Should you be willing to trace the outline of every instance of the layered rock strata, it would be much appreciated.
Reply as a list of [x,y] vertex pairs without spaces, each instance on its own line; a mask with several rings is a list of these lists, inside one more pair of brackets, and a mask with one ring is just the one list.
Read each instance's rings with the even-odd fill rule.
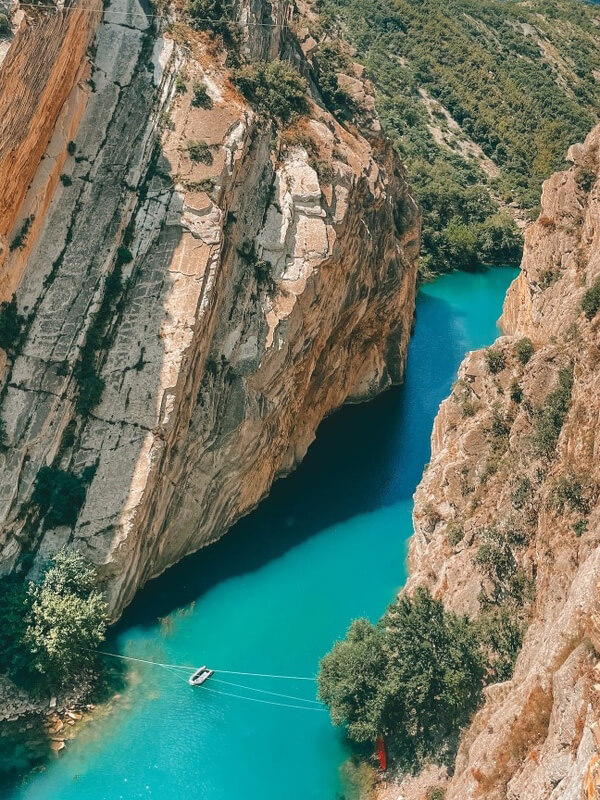
[[[220,39],[176,21],[158,37],[134,0],[114,0],[97,30],[83,107],[76,104],[77,130],[62,137],[63,149],[42,159],[60,158],[62,176],[36,230],[28,231],[26,259],[20,247],[7,253],[5,274],[22,273],[15,291],[18,310],[25,322],[18,348],[6,365],[0,413],[5,433],[0,463],[1,571],[36,570],[58,547],[76,547],[97,564],[107,583],[112,613],[117,616],[141,584],[189,553],[215,540],[265,496],[274,479],[290,471],[303,457],[322,418],[344,402],[365,400],[401,378],[413,313],[420,219],[396,156],[380,136],[368,102],[359,129],[351,122],[341,124],[325,108],[311,78],[310,64],[286,23],[293,9],[286,3],[241,5],[239,52],[246,61],[284,56],[310,79],[309,113],[283,130],[256,114],[234,88]],[[75,476],[85,487],[85,498],[74,524],[52,526],[32,495],[42,468]]]

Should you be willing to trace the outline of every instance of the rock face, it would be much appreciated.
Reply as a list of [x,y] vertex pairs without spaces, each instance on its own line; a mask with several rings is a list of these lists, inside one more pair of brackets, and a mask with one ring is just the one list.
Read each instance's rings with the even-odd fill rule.
[[[598,590],[600,583],[600,458],[600,315],[582,312],[582,297],[600,276],[600,206],[598,154],[600,126],[582,144],[570,150],[571,169],[550,178],[544,185],[540,219],[527,230],[522,272],[509,289],[501,322],[505,333],[488,352],[473,352],[465,358],[451,396],[441,405],[432,436],[432,460],[415,495],[415,533],[410,546],[410,578],[407,591],[424,584],[458,613],[478,614],[480,589],[490,589],[489,573],[482,572],[480,550],[493,530],[505,544],[507,593],[517,597],[517,580],[527,588],[519,603],[526,630],[512,679],[487,687],[484,704],[463,736],[452,779],[447,782],[446,799],[573,800],[600,797],[598,764],[600,693]],[[522,337],[530,337],[534,350],[528,360]],[[555,389],[562,383],[562,407]]]
[[[281,131],[255,113],[234,88],[220,40],[175,21],[169,32],[157,37],[135,0],[115,0],[97,28],[89,83],[71,90],[80,99],[63,105],[64,124],[58,124],[21,207],[31,204],[41,174],[62,174],[21,246],[7,251],[3,270],[13,277],[24,332],[6,364],[0,413],[6,434],[0,462],[1,571],[35,570],[62,545],[76,547],[97,564],[108,585],[111,609],[116,617],[143,583],[189,553],[217,539],[267,493],[274,479],[290,471],[303,457],[322,418],[344,402],[365,400],[401,378],[413,314],[420,219],[396,156],[380,136],[368,102],[359,125],[338,122],[322,104],[301,46],[284,24],[293,11],[287,3],[243,3],[238,9],[239,20],[279,24],[242,27],[238,47],[245,61],[284,56],[310,78],[309,113]],[[49,482],[70,474],[86,494],[74,524],[53,523],[33,492],[43,466]],[[86,75],[80,59],[72,75]]]

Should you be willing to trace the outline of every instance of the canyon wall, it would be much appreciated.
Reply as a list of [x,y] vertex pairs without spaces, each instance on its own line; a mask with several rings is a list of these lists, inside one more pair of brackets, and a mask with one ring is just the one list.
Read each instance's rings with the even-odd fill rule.
[[[79,121],[76,109],[64,106],[74,89],[82,79],[87,67],[85,55],[99,20],[100,0],[94,0],[85,7],[67,11],[27,8],[27,14],[20,13],[21,21],[0,68],[0,183],[3,189],[0,199],[0,297],[11,297],[20,280],[25,263],[26,246],[18,248],[22,253],[10,259],[10,266],[4,266],[8,253],[17,249],[12,245],[25,223],[32,238],[39,227],[60,171],[39,167],[45,153],[47,162],[55,162],[60,154],[48,149],[63,109],[68,113],[70,132],[75,130]],[[31,184],[37,174],[36,191],[31,191]],[[29,203],[23,202],[29,191]]]
[[[590,290],[600,277],[600,204],[598,156],[600,126],[584,142],[568,151],[571,168],[550,178],[544,185],[540,218],[527,230],[522,270],[508,292],[501,322],[504,333],[490,350],[470,353],[464,360],[451,395],[441,406],[432,435],[432,458],[415,495],[414,534],[410,547],[410,575],[407,591],[424,584],[451,609],[476,617],[486,603],[511,612],[525,631],[512,678],[487,687],[483,705],[464,734],[451,780],[433,771],[431,782],[446,785],[446,799],[575,800],[599,797],[600,634],[598,608],[600,577],[600,458],[600,317],[596,312],[600,299],[600,282],[596,284],[597,300]],[[407,781],[392,796],[425,797],[423,783]]]
[[[358,71],[346,77],[357,98],[355,121],[336,119],[324,106],[312,76],[310,55],[315,43],[295,36],[286,24],[297,11],[287,3],[242,3],[236,11],[240,26],[233,55],[247,62],[285,56],[309,79],[308,112],[284,127],[254,112],[232,84],[228,55],[220,39],[174,19],[159,37],[135,0],[114,0],[96,30],[87,83],[73,86],[79,100],[62,104],[63,118],[36,174],[58,158],[60,177],[21,246],[8,250],[3,269],[13,282],[22,329],[6,363],[0,409],[4,442],[0,456],[0,563],[3,574],[19,571],[33,575],[61,546],[75,547],[92,560],[107,583],[111,610],[116,617],[141,585],[187,554],[215,540],[265,496],[274,480],[292,470],[305,454],[323,417],[345,402],[364,400],[401,379],[413,314],[420,219],[396,155],[380,135],[369,87]],[[72,51],[71,75],[86,76],[86,65],[63,31],[61,57]],[[32,204],[37,187],[35,175],[18,213]],[[9,52],[7,85],[19,81]]]

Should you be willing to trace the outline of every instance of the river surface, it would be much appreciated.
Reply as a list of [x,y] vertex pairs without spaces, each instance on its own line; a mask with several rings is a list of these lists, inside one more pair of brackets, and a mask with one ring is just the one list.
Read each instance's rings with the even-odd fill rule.
[[[221,670],[314,677],[320,657],[343,635],[352,619],[361,616],[377,619],[405,580],[407,541],[411,533],[412,496],[429,456],[430,432],[440,401],[448,394],[461,359],[468,350],[490,344],[497,335],[496,323],[508,284],[517,273],[513,268],[496,268],[477,274],[453,273],[423,287],[418,296],[416,324],[409,353],[405,383],[368,404],[346,407],[323,423],[304,462],[293,475],[275,485],[269,498],[214,546],[185,560],[142,590],[107,644],[109,650],[172,664],[205,664]],[[334,800],[345,795],[340,768],[349,755],[342,733],[332,728],[327,712],[301,709],[297,697],[315,698],[315,683],[216,674],[204,689],[187,686],[187,671],[132,664],[129,684],[110,714],[96,716],[58,758],[10,793],[11,800],[111,800],[152,797],[158,800]],[[252,692],[239,686],[250,686],[290,697]]]

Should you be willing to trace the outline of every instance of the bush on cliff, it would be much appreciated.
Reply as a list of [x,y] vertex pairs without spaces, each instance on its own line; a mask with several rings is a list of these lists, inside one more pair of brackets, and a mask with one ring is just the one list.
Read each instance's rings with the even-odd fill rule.
[[189,0],[186,7],[189,24],[196,30],[211,30],[219,33],[227,21],[226,5],[218,0]]
[[528,363],[534,352],[534,347],[532,341],[527,337],[522,337],[515,345],[515,353],[520,363],[524,365]]
[[243,67],[235,72],[234,82],[244,96],[258,113],[280,122],[286,123],[296,114],[306,113],[307,107],[306,97],[307,85],[306,81],[291,64],[278,60]]
[[592,319],[596,314],[600,306],[600,278],[597,278],[589,289],[584,294],[582,300],[581,307],[588,319]]
[[32,581],[20,582],[13,579],[3,579],[0,583],[0,669],[19,682],[54,687],[63,685],[94,664],[94,649],[103,641],[108,621],[107,606],[99,589],[95,568],[79,554],[62,550],[52,559],[39,584]]
[[565,419],[569,409],[573,382],[573,369],[560,369],[557,388],[547,396],[543,405],[536,409],[534,435],[533,440],[539,455],[552,456]]
[[479,702],[484,676],[483,656],[473,622],[448,611],[424,589],[419,588],[412,597],[403,596],[390,607],[380,622],[375,626],[366,620],[357,620],[352,625],[345,640],[336,643],[332,651],[321,662],[318,680],[320,698],[329,706],[334,724],[346,724],[349,737],[356,742],[373,741],[378,734],[386,735],[390,752],[405,769],[413,768],[428,758],[443,759],[452,752],[460,728],[468,722]]

